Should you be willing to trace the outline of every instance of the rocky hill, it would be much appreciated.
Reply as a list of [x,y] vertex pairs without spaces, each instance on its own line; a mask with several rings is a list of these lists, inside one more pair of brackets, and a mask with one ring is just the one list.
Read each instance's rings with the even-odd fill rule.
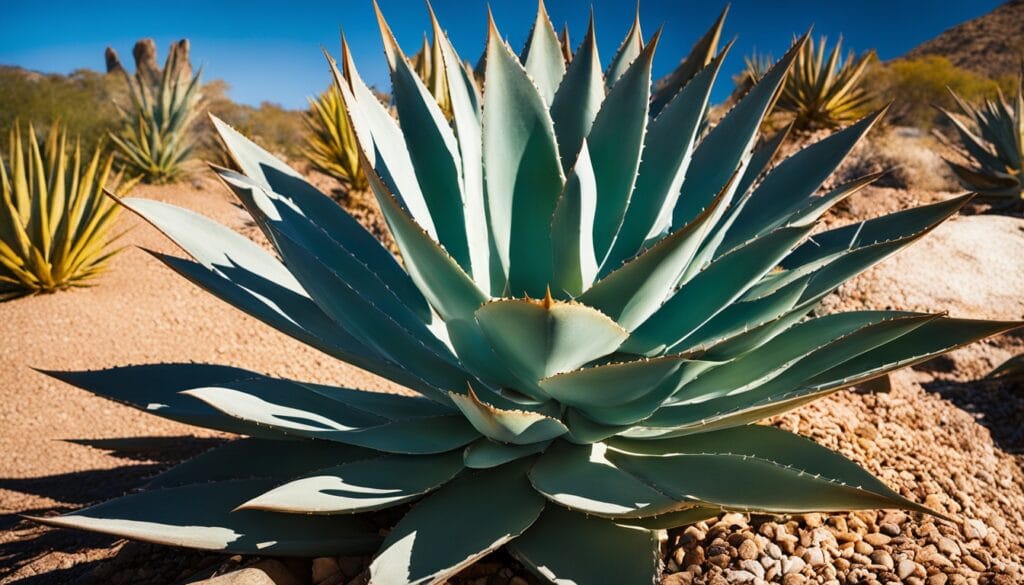
[[988,77],[996,77],[1008,74],[1016,74],[1020,69],[1024,51],[1024,0],[1011,0],[988,13],[950,28],[934,38],[919,45],[906,54],[905,58],[915,58],[931,55],[945,56],[955,65]]

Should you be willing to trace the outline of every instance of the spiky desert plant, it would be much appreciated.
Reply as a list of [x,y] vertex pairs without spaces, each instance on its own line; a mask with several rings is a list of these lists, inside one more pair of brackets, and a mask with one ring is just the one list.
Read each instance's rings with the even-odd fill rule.
[[111,137],[129,171],[150,183],[161,184],[170,182],[180,177],[196,143],[193,127],[202,103],[201,72],[193,74],[189,59],[189,44],[185,39],[173,44],[162,71],[155,65],[155,46],[150,38],[137,42],[134,52],[136,67],[135,75],[131,76],[121,67],[114,69],[122,72],[128,85],[131,105],[121,109],[122,127],[118,133],[112,133]]
[[797,56],[791,73],[777,102],[776,110],[791,117],[797,130],[808,131],[824,128],[834,128],[857,119],[864,115],[872,97],[864,85],[864,74],[873,54],[868,52],[856,58],[852,50],[843,59],[841,36],[826,58],[827,38],[823,36],[817,45],[810,38]]
[[984,196],[1009,200],[1010,204],[1020,204],[1024,199],[1022,195],[1022,170],[1024,166],[1024,152],[1021,147],[1024,140],[1024,97],[1021,92],[1024,84],[1024,79],[1018,83],[1018,91],[1011,105],[1000,93],[997,99],[984,101],[976,107],[950,92],[963,113],[959,115],[939,107],[941,112],[956,130],[959,141],[959,150],[970,162],[970,167],[948,160],[946,161],[963,187]]
[[737,99],[746,93],[767,74],[774,63],[774,59],[770,54],[754,53],[744,57],[744,67],[742,71],[734,77],[734,81],[736,88],[733,94]]
[[133,182],[122,182],[120,174],[112,177],[113,156],[105,154],[100,144],[89,158],[83,157],[81,146],[77,139],[69,155],[67,132],[54,122],[44,143],[39,141],[31,124],[23,141],[19,126],[10,132],[7,161],[0,154],[0,186],[2,193],[0,204],[0,299],[27,294],[55,291],[85,284],[104,269],[107,262],[116,251],[109,248],[118,209],[104,194],[104,188],[126,190]]
[[1020,354],[1007,360],[999,366],[992,370],[986,377],[987,379],[999,381],[1013,382],[1024,381],[1024,354]]
[[333,85],[315,99],[310,99],[310,109],[304,116],[308,132],[304,155],[316,169],[338,180],[349,189],[357,191],[364,191],[368,189],[368,183],[360,165],[355,133],[350,124],[338,91]]
[[[194,261],[156,253],[167,265],[224,300],[316,348],[403,385],[409,394],[385,394],[279,379],[221,365],[165,364],[53,375],[99,394],[171,419],[249,436],[207,453],[155,479],[148,490],[42,522],[194,547],[273,555],[377,554],[369,569],[370,584],[439,583],[501,545],[544,579],[566,583],[654,583],[658,569],[659,531],[731,510],[783,513],[889,507],[928,512],[842,456],[779,428],[750,424],[1018,324],[895,311],[863,311],[808,317],[819,301],[843,282],[930,231],[969,200],[963,197],[817,233],[809,238],[819,216],[874,175],[816,195],[822,183],[879,116],[875,114],[799,152],[764,174],[773,143],[752,151],[761,122],[803,39],[703,139],[697,136],[724,53],[693,77],[655,119],[649,115],[654,37],[606,94],[592,25],[566,72],[558,44],[534,36],[524,65],[490,23],[482,104],[474,99],[473,80],[435,20],[454,114],[451,126],[384,26],[381,34],[392,59],[396,121],[361,79],[350,59],[335,79],[360,143],[363,167],[402,255],[401,265],[340,208],[295,172],[223,124],[216,124],[243,172],[219,172],[276,247],[276,254],[199,215],[154,200],[123,201],[189,252]],[[396,507],[404,514],[382,540],[372,511]]]

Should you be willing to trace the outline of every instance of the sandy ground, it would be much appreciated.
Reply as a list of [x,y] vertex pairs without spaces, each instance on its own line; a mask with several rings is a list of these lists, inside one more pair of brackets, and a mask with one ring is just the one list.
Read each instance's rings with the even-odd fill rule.
[[[386,389],[388,382],[310,349],[223,303],[173,273],[137,247],[178,252],[159,232],[125,212],[121,224],[131,228],[123,241],[128,247],[113,260],[109,271],[88,288],[0,303],[0,324],[3,342],[0,356],[0,531],[0,580],[34,574],[33,562],[46,569],[61,568],[61,558],[33,558],[52,549],[74,552],[79,542],[106,546],[104,539],[84,538],[79,534],[60,534],[19,522],[14,513],[42,514],[75,508],[122,492],[176,460],[209,446],[211,433],[161,419],[91,395],[44,376],[31,369],[95,369],[117,365],[171,361],[194,361],[230,364],[270,374],[368,388]],[[241,229],[245,214],[229,202],[224,189],[210,182],[162,187],[140,187],[134,195],[170,201]],[[120,455],[67,440],[102,440],[141,436],[156,437],[144,445],[123,445]],[[81,560],[69,557],[67,565]]]

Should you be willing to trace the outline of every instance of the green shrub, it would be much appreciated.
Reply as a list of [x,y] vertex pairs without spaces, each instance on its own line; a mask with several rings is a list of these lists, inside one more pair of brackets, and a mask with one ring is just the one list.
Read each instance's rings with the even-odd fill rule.
[[882,101],[893,101],[893,106],[889,122],[928,129],[933,127],[939,119],[935,105],[946,109],[956,108],[956,104],[949,93],[950,89],[968,102],[994,98],[1000,88],[1009,93],[1016,92],[1013,77],[1003,77],[993,80],[956,66],[943,56],[927,56],[922,58],[897,60],[887,63],[876,63],[868,73],[869,85]]

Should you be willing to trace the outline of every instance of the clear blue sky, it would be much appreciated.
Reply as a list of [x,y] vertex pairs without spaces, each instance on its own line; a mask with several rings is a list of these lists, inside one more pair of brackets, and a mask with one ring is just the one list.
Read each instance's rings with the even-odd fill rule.
[[[186,36],[192,43],[193,62],[204,65],[205,79],[221,78],[229,83],[233,100],[253,104],[268,100],[292,108],[305,107],[305,97],[323,89],[329,80],[320,45],[339,53],[338,29],[344,27],[363,77],[382,88],[388,87],[387,74],[370,0],[302,1],[177,0],[170,2],[51,0],[3,2],[4,33],[0,35],[0,62],[46,72],[67,72],[80,68],[103,69],[103,49],[111,44],[130,68],[131,47],[138,38],[153,37],[158,43],[161,63],[169,42]],[[1001,3],[997,0],[868,0],[836,3],[830,0],[733,0],[723,38],[739,38],[725,69],[730,75],[742,68],[742,56],[755,50],[781,56],[793,35],[814,25],[815,34],[844,35],[847,45],[858,50],[875,48],[883,59],[897,56],[955,24],[990,11]],[[709,26],[726,2],[686,0],[642,0],[640,10],[645,39],[663,22],[666,27],[655,59],[655,75],[667,73]],[[485,0],[434,0],[434,7],[462,57],[475,62],[484,44],[486,19]],[[632,0],[593,0],[597,21],[597,34],[602,60],[607,63],[629,27],[635,9]],[[379,0],[405,51],[414,52],[430,22],[422,0]],[[517,51],[522,47],[537,6],[530,0],[490,0],[497,24]],[[558,28],[567,21],[575,44],[583,38],[591,2],[580,0],[547,0],[548,10]],[[729,94],[731,83],[721,81],[716,97],[720,99]]]

